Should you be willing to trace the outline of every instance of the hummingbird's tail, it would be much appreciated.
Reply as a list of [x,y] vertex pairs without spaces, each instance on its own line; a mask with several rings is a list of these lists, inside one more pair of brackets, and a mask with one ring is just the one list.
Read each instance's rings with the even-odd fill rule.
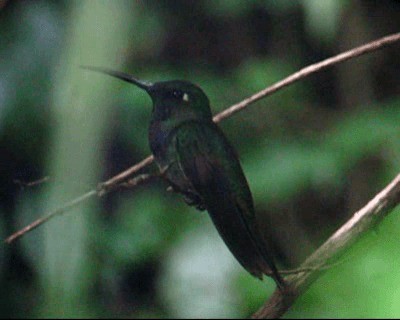
[[243,213],[240,207],[233,204],[236,201],[229,198],[222,197],[216,201],[208,201],[207,209],[213,222],[222,238],[230,250],[242,266],[250,273],[254,276],[262,280],[264,274],[273,278],[278,288],[282,290],[285,288],[286,284],[276,267],[272,258],[268,251],[256,225],[250,228],[243,218]]
[[268,249],[266,246],[265,241],[260,240],[262,239],[260,232],[258,232],[258,228],[254,228],[252,235],[253,235],[253,242],[258,251],[257,268],[252,270],[251,273],[256,277],[262,280],[264,274],[272,278],[275,282],[278,288],[282,290],[287,286],[283,278],[277,269],[274,260],[270,254]]

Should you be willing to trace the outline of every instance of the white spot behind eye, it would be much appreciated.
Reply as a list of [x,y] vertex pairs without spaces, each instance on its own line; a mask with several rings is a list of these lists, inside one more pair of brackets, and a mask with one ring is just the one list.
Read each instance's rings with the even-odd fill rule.
[[187,102],[189,101],[189,96],[186,92],[185,94],[184,92],[183,97],[182,99]]

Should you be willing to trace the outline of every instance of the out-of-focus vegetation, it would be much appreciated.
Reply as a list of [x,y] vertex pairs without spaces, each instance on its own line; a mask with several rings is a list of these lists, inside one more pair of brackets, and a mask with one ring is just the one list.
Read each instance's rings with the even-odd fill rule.
[[[304,66],[400,29],[400,2],[395,0],[373,1],[306,0],[302,1],[181,0],[121,1],[4,1],[0,2],[0,237],[4,238],[44,213],[91,189],[98,183],[129,167],[149,154],[147,128],[150,115],[150,98],[131,85],[79,69],[79,65],[107,66],[149,80],[185,79],[199,84],[209,95],[214,114]],[[155,182],[132,191],[120,190],[82,206],[50,222],[11,245],[0,245],[0,314],[2,318],[37,317],[243,317],[256,310],[273,290],[273,281],[254,279],[236,262],[218,236],[207,215],[185,205],[179,196],[165,192],[165,183]],[[337,228],[400,171],[400,46],[396,45],[324,71],[259,102],[220,124],[240,155],[254,198],[262,228],[274,251],[281,268],[294,268]],[[348,252],[341,263],[326,272],[291,309],[287,316],[299,318],[320,317],[400,317],[400,252],[399,248],[400,214],[398,210]],[[24,188],[14,180],[28,182],[50,176],[46,184]]]

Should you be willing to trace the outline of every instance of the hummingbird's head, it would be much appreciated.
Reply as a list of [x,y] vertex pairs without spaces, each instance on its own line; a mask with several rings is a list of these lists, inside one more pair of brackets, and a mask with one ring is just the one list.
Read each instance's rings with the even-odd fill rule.
[[153,116],[158,120],[165,120],[171,118],[186,119],[205,119],[210,120],[212,117],[209,100],[208,98],[201,88],[187,81],[175,80],[171,81],[156,82],[147,90],[153,101]]
[[161,121],[166,120],[176,120],[172,122],[175,122],[192,119],[204,119],[211,120],[212,116],[210,108],[209,99],[200,87],[189,82],[177,80],[169,81],[165,81],[153,83],[137,79],[128,74],[103,68],[86,66],[82,66],[83,68],[94,71],[104,73],[122,80],[131,83],[144,90],[149,94],[153,102],[153,119]]

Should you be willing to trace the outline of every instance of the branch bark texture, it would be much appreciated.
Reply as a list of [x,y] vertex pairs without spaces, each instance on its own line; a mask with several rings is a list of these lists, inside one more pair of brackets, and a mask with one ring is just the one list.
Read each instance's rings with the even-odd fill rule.
[[322,245],[301,265],[300,269],[305,269],[310,270],[293,275],[285,278],[289,288],[286,293],[276,289],[273,294],[266,302],[253,316],[253,318],[279,318],[290,308],[298,297],[307,290],[310,285],[326,270],[325,266],[337,260],[340,255],[355,242],[387,216],[400,202],[400,173],[396,178],[362,208],[358,211]]

